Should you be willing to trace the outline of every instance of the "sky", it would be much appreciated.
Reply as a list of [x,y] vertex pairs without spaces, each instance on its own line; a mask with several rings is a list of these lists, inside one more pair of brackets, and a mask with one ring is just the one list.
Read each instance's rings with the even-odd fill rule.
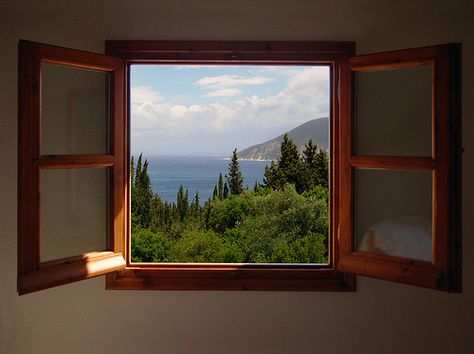
[[329,68],[325,66],[290,66],[222,65],[218,66],[202,65],[144,65],[136,64],[131,67],[131,151],[133,155],[141,153],[145,155],[186,155],[229,156],[234,148],[240,150],[273,138],[286,132],[307,121],[329,115]]

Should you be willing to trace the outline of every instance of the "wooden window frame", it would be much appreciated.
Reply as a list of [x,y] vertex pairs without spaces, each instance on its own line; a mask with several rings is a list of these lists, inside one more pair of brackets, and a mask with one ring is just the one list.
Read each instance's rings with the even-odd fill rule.
[[[461,76],[460,71],[461,45],[454,44],[390,52],[353,57],[356,45],[352,42],[280,42],[158,41],[106,41],[107,56],[20,40],[19,51],[18,249],[18,292],[22,294],[105,274],[107,289],[132,290],[204,290],[355,291],[355,274],[453,292],[461,292],[461,155]],[[330,140],[329,265],[275,264],[182,264],[174,263],[146,264],[130,263],[129,145],[129,67],[136,63],[179,64],[328,65],[331,69]],[[359,156],[353,153],[353,119],[352,114],[353,72],[405,67],[427,62],[433,65],[433,157],[399,156]],[[354,251],[354,168],[432,171],[434,176],[433,193],[434,236],[433,241],[433,263]],[[40,155],[41,113],[41,62],[46,62],[79,68],[111,72],[110,100],[111,108],[109,153],[93,155]],[[47,262],[40,262],[40,169],[107,167],[109,171],[108,186],[109,206],[108,221],[108,249]]]
[[[123,154],[124,137],[123,132],[124,118],[122,101],[123,87],[123,62],[116,58],[22,40],[19,44],[19,89],[18,196],[18,293],[24,294],[51,287],[105,274],[125,267],[123,255],[125,233],[124,184],[123,170],[125,161]],[[108,154],[65,154],[45,155],[41,154],[41,63],[52,63],[74,68],[93,70],[110,73],[110,97],[109,150]],[[40,254],[40,202],[41,194],[40,171],[44,169],[71,169],[104,167],[108,169],[108,233],[107,237],[108,249],[41,263]]]
[[[338,222],[338,187],[339,149],[338,142],[340,113],[338,96],[340,72],[343,59],[353,54],[355,46],[353,42],[236,42],[202,41],[198,42],[168,41],[106,41],[106,54],[124,59],[127,80],[125,89],[129,98],[129,71],[130,65],[141,63],[170,64],[194,64],[315,65],[328,65],[331,69],[331,121],[330,198],[330,211],[329,264],[324,266],[293,264],[282,265],[262,264],[178,264],[174,263],[140,264],[130,262],[130,244],[125,248],[126,252],[127,265],[125,269],[106,275],[106,289],[114,289],[203,290],[260,290],[293,291],[313,290],[330,291],[355,291],[355,278],[353,274],[337,272],[336,267],[338,254],[335,233]],[[130,156],[129,147],[129,133],[127,139],[125,156]],[[129,107],[125,107],[125,111],[130,115]],[[130,229],[129,221],[126,229]],[[127,198],[126,206],[130,205]]]
[[[340,172],[341,186],[340,233],[344,233],[340,242],[338,270],[429,288],[452,292],[462,292],[462,277],[461,186],[461,159],[462,155],[461,134],[461,79],[460,72],[461,44],[448,44],[365,55],[349,58],[343,65],[341,96],[342,107],[341,134],[341,167]],[[411,156],[371,156],[357,155],[354,150],[354,111],[353,107],[354,73],[397,69],[414,67],[427,64],[432,65],[432,153],[429,157]],[[390,170],[428,171],[432,173],[432,199],[433,231],[432,262],[422,261],[358,251],[354,250],[355,246],[355,201],[354,172],[356,168]]]

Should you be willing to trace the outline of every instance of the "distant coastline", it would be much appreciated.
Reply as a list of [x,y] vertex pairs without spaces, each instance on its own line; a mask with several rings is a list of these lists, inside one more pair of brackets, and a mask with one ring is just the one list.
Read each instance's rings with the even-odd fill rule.
[[[241,158],[239,157],[238,161],[249,161],[264,162],[268,162],[275,161],[272,159],[265,159],[245,158]],[[223,160],[230,161],[231,159],[227,157],[224,157]]]
[[[171,202],[176,202],[176,197],[178,189],[182,184],[189,192],[190,200],[198,190],[201,202],[205,201],[212,196],[213,189],[218,181],[219,174],[221,173],[223,177],[228,173],[228,168],[230,159],[226,157],[208,156],[188,156],[142,155],[149,161],[148,171],[153,189],[155,193],[159,194],[162,199]],[[240,169],[244,178],[244,187],[253,188],[255,182],[259,183],[263,183],[264,173],[265,166],[270,162],[261,160],[239,160],[240,164]]]

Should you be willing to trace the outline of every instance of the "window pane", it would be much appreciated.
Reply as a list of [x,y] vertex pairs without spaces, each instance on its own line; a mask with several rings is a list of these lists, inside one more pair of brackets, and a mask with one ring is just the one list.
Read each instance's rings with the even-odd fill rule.
[[356,169],[355,174],[355,221],[356,247],[359,251],[372,252],[413,259],[432,261],[432,177],[431,172],[423,171],[404,171]]
[[78,255],[89,252],[107,249],[107,168],[88,169],[49,169],[41,171],[40,234],[40,258],[42,262],[57,259]]
[[42,98],[41,105],[42,109],[41,128],[41,151],[43,155],[48,154],[100,154],[108,152],[108,73],[80,69],[49,63],[42,63]]
[[386,71],[360,72],[355,72],[354,123],[354,152],[358,155],[428,156],[432,155],[432,65],[427,65]]

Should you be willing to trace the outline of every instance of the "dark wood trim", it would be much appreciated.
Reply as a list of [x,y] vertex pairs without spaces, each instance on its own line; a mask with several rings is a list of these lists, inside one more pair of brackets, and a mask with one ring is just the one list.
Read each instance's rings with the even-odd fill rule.
[[354,42],[273,42],[263,41],[259,42],[227,41],[106,41],[106,54],[120,57],[134,63],[187,64],[235,64],[244,65],[248,64],[271,65],[313,65],[317,64],[324,65],[332,63],[335,58],[347,56],[354,52]]
[[[355,42],[340,42],[288,41],[180,41],[152,40],[148,41],[136,40],[106,40],[106,53],[109,55],[121,56],[123,55],[127,56],[133,53],[139,53],[142,55],[155,54],[157,60],[160,59],[156,54],[173,53],[233,53],[238,55],[240,53],[275,53],[298,54],[316,54],[317,56],[326,55],[341,55],[341,53],[349,55],[354,52]],[[232,59],[225,56],[224,60]]]
[[19,274],[35,271],[38,267],[40,257],[39,252],[39,241],[37,236],[39,232],[39,180],[38,171],[30,161],[39,157],[39,120],[33,118],[38,116],[40,111],[39,94],[39,70],[38,54],[35,47],[20,42],[18,50],[19,62],[19,97],[18,110],[19,114],[18,137],[18,251],[18,270]]
[[406,49],[363,55],[354,56],[349,59],[349,65],[352,71],[371,71],[395,69],[432,64],[435,60],[437,53],[445,46],[441,45],[442,46],[434,46],[418,48]]
[[42,155],[39,159],[35,160],[37,166],[45,169],[47,168],[51,169],[52,168],[83,168],[106,167],[114,166],[116,158],[112,155]]
[[202,269],[198,268],[192,269],[184,269],[177,266],[173,269],[160,269],[156,267],[129,267],[114,274],[107,275],[107,289],[120,290],[244,290],[267,291],[355,291],[354,276],[345,274],[336,273],[332,270],[319,270],[297,269],[282,270],[276,269],[243,269],[236,267],[232,269]]
[[359,252],[354,252],[348,256],[341,256],[339,263],[339,270],[376,278],[434,289],[445,290],[447,285],[444,278],[446,274],[440,269],[433,267],[431,263],[421,261],[409,260],[402,258]]
[[33,42],[24,40],[20,40],[20,46],[24,47],[31,46],[35,48],[40,61],[63,65],[70,67],[111,72],[123,65],[122,61],[120,59],[110,56],[106,56],[99,54],[83,51],[57,46]]
[[405,156],[401,157],[397,156],[360,156],[352,156],[350,159],[350,163],[352,167],[359,168],[389,169],[410,170],[434,170],[436,167],[436,161],[429,157],[419,157]]
[[462,156],[463,152],[462,141],[462,84],[461,80],[462,56],[462,48],[461,44],[451,44],[449,50],[449,65],[450,69],[449,78],[449,113],[450,119],[448,124],[450,133],[450,150],[449,183],[450,189],[448,214],[450,236],[449,275],[449,288],[455,292],[462,292],[462,239],[463,235],[462,228]]
[[[348,58],[342,64],[340,81],[341,85],[340,96],[340,106],[341,110],[339,144],[340,148],[339,155],[339,226],[337,235],[339,258],[349,254],[352,250],[352,241],[353,221],[352,208],[353,203],[352,196],[353,181],[354,177],[350,162],[352,151],[353,141],[352,130],[353,132],[352,99],[353,85],[352,78],[349,67]],[[340,269],[338,262],[337,269]]]
[[111,79],[112,83],[111,96],[111,141],[111,150],[115,158],[115,163],[110,175],[109,184],[109,211],[110,215],[109,224],[109,239],[110,247],[116,252],[121,252],[125,259],[125,251],[127,219],[127,208],[128,198],[126,193],[126,189],[128,184],[126,180],[128,165],[126,134],[127,128],[127,118],[125,114],[125,103],[126,99],[125,82],[125,64],[121,59],[119,67],[114,72]]
[[449,204],[449,181],[450,153],[449,142],[450,138],[449,123],[450,118],[449,113],[449,59],[448,52],[444,51],[440,51],[436,56],[433,75],[433,112],[435,129],[434,152],[434,157],[437,163],[437,168],[434,173],[433,182],[433,262],[436,267],[446,270],[448,269],[449,258],[449,241],[448,216],[449,212],[447,207]]

